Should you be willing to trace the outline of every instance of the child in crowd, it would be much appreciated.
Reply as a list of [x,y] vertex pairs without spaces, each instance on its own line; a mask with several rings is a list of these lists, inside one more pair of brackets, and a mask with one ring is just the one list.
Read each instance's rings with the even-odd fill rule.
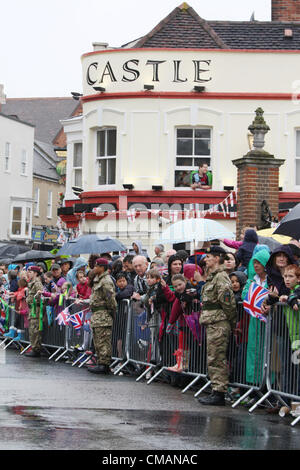
[[44,292],[52,294],[52,293],[56,293],[57,289],[56,285],[53,279],[53,275],[51,271],[49,271],[44,274]]
[[134,287],[132,284],[128,283],[127,273],[123,271],[116,275],[116,284],[117,288],[116,297],[117,302],[119,302],[124,299],[130,299],[134,291]]
[[[118,328],[117,347],[118,357],[122,359],[124,355],[123,346],[125,344],[126,332],[126,323],[127,317],[123,315],[121,318],[123,311],[123,305],[122,300],[130,300],[133,294],[134,290],[134,286],[129,283],[126,271],[120,271],[116,276],[116,285],[117,287],[116,298],[118,305],[117,315],[120,317],[117,320],[118,324],[121,328]],[[117,367],[118,367],[122,364],[120,362]]]
[[85,299],[89,299],[89,298],[91,294],[91,288],[89,285],[89,283],[84,271],[78,270],[76,274],[76,279],[77,277],[78,283],[75,288],[76,290],[77,298],[84,300]]
[[[292,264],[285,268],[283,275],[285,285],[290,291],[289,295],[281,295],[278,301],[287,303],[287,306],[283,308],[284,317],[289,337],[289,344],[286,344],[285,336],[277,334],[277,342],[279,342],[280,354],[282,356],[284,350],[284,367],[281,367],[281,382],[284,389],[293,394],[299,395],[300,391],[300,367],[290,359],[295,351],[299,350],[300,330],[300,266]],[[281,344],[283,340],[285,344]]]
[[237,307],[239,302],[242,302],[242,293],[245,285],[247,281],[247,277],[246,274],[240,271],[235,271],[229,274],[229,275],[231,282],[232,289],[234,293],[237,305]]
[[196,299],[197,291],[185,277],[181,274],[176,274],[172,276],[172,285],[174,289],[174,295],[165,283],[162,283],[164,293],[171,302],[171,295],[173,298],[173,304],[169,321],[166,329],[166,333],[169,334],[172,330],[177,320],[179,324],[178,349],[173,353],[176,356],[177,362],[174,367],[169,367],[168,370],[175,372],[182,372],[183,370],[188,368],[189,362],[189,350],[187,344],[187,326],[184,317],[184,312],[191,310],[193,302]]
[[[14,292],[10,294],[11,298],[11,304],[15,307],[11,309],[12,316],[11,321],[11,325],[8,333],[4,334],[4,337],[12,338],[16,341],[24,340],[24,328],[28,328],[29,324],[28,321],[28,317],[29,309],[26,300],[27,290],[27,281],[24,279],[20,279],[18,282],[18,289]],[[17,336],[14,335],[17,333]]]

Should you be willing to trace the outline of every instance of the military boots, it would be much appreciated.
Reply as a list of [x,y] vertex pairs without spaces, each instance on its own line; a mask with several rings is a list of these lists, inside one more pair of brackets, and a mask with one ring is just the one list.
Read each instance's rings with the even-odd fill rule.
[[225,406],[225,393],[216,391],[213,390],[212,394],[210,396],[206,397],[201,397],[198,399],[199,403],[203,405],[218,406]]
[[100,365],[91,366],[87,367],[88,371],[93,373],[100,374],[109,374],[110,370],[109,366],[108,365],[98,364]]

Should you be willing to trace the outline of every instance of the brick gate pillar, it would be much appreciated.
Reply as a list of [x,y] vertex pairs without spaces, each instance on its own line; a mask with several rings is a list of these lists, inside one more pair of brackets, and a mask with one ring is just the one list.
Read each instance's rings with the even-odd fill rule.
[[275,159],[275,157],[264,150],[264,135],[269,131],[269,127],[265,122],[263,116],[263,110],[259,107],[256,111],[256,116],[252,124],[248,128],[254,137],[253,145],[253,149],[241,158],[231,161],[237,168],[238,173],[237,178],[237,215],[236,232],[238,237],[244,226],[255,225],[259,228],[264,228],[266,225],[264,214],[273,218],[278,218],[279,206],[279,167],[286,161],[282,159]]

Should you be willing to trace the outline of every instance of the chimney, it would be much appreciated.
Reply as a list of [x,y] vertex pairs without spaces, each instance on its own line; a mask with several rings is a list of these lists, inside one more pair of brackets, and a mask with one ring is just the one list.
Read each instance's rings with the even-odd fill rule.
[[272,0],[272,21],[289,22],[300,22],[300,0]]
[[91,45],[93,45],[93,50],[95,51],[106,50],[108,47],[108,43],[100,42],[95,42]]
[[0,113],[1,111],[1,105],[6,103],[6,94],[5,96],[3,89],[4,91],[4,85],[0,84]]

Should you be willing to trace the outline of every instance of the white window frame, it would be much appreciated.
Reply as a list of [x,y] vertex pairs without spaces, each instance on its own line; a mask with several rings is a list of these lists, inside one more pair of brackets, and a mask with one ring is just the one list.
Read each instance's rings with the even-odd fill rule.
[[[81,189],[83,184],[82,173],[82,162],[83,154],[82,156],[83,147],[83,143],[81,142],[74,142],[73,145],[73,156],[72,167],[73,177],[72,175],[73,186],[78,187],[78,184],[76,182],[76,178],[75,176],[76,172],[80,171],[81,173],[81,185],[79,186]],[[75,149],[77,145],[80,145],[81,147],[81,166],[76,166],[74,165],[75,153]]]
[[34,191],[34,211],[33,215],[36,217],[39,217],[40,205],[40,188],[36,187]]
[[[31,217],[32,211],[32,202],[27,200],[20,200],[12,198],[11,207],[10,226],[9,231],[11,239],[31,239],[32,223]],[[21,208],[21,219],[20,221],[21,225],[21,229],[19,234],[13,234],[12,231],[13,218],[14,208]],[[26,235],[26,224],[28,228]],[[16,222],[20,222],[17,219]]]
[[52,190],[48,190],[47,201],[47,219],[52,219],[52,210],[53,194]]
[[[28,160],[27,157],[27,153],[26,149],[22,149],[21,152],[21,176],[28,176],[27,173],[27,164]],[[24,168],[24,172],[23,170]]]
[[[174,190],[187,190],[191,186],[175,186],[175,171],[186,171],[190,172],[198,169],[200,167],[197,165],[191,165],[181,166],[177,165],[177,158],[187,158],[198,159],[209,160],[210,162],[208,165],[211,170],[211,165],[213,158],[212,152],[213,142],[213,130],[211,126],[175,126],[175,161],[173,178]],[[193,130],[193,135],[192,139],[193,145],[193,155],[177,155],[177,130]],[[210,155],[195,155],[195,140],[196,142],[195,134],[195,130],[199,130],[197,129],[204,130],[210,130]]]
[[[115,189],[117,182],[117,144],[118,138],[117,127],[115,126],[110,126],[112,127],[107,126],[107,127],[98,128],[96,131],[95,136],[95,148],[96,162],[95,167],[96,187],[102,189]],[[98,133],[102,131],[105,131],[107,136],[107,131],[111,131],[109,130],[115,130],[116,134],[116,140],[115,144],[116,146],[116,150],[115,155],[109,156],[107,154],[107,144],[108,140],[106,137],[105,142],[105,155],[103,156],[99,156],[97,155],[98,145]],[[98,174],[99,170],[99,161],[101,161],[102,160],[115,160],[115,182],[110,184],[99,184],[99,178]]]
[[4,172],[6,173],[10,173],[11,169],[10,167],[11,165],[11,144],[10,142],[6,142],[5,145],[4,162]]

